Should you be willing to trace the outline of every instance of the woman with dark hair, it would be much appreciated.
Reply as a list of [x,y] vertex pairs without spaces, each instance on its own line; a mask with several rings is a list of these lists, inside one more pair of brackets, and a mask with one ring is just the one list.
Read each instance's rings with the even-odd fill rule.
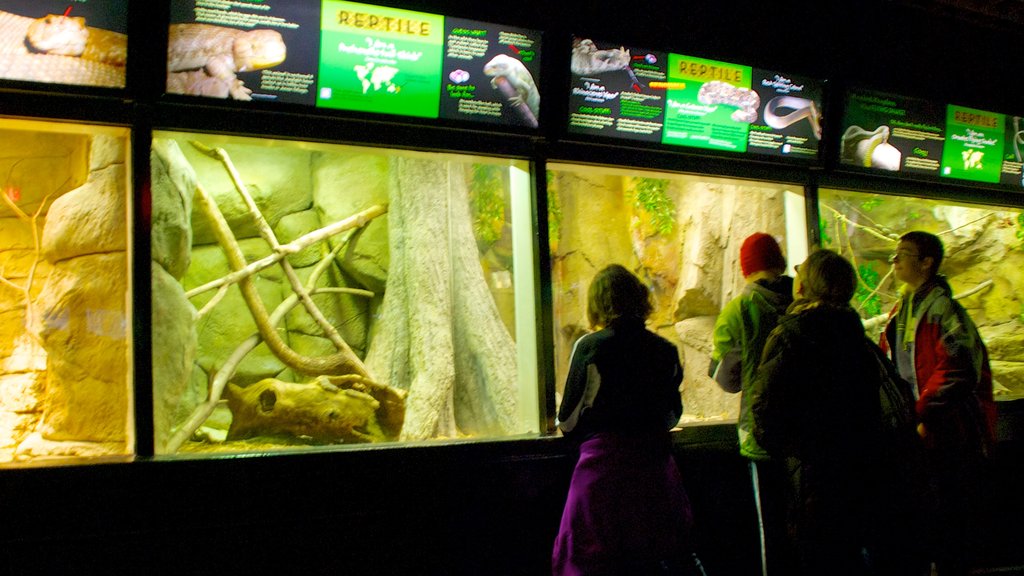
[[790,480],[786,495],[789,533],[797,558],[799,576],[868,574],[869,552],[879,527],[878,501],[881,472],[876,461],[882,445],[880,379],[858,314],[849,305],[857,284],[856,272],[848,261],[833,251],[817,250],[796,268],[793,303],[768,339],[752,390],[755,438],[775,458],[784,459]]
[[683,373],[675,346],[644,327],[652,308],[648,289],[637,277],[620,265],[610,265],[599,272],[589,287],[587,313],[593,331],[576,341],[558,417],[558,427],[579,445],[579,452],[552,557],[554,575],[626,575],[671,574],[682,569],[691,514],[678,469],[672,456],[669,432],[683,413],[679,388]]

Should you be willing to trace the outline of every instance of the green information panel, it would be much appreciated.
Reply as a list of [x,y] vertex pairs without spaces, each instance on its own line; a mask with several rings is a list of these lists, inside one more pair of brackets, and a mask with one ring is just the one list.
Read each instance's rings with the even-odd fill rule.
[[330,108],[436,118],[439,110],[445,19],[441,16],[343,1],[325,0],[322,5],[320,62],[316,106]]
[[737,152],[746,152],[750,125],[758,119],[760,100],[757,93],[751,89],[751,67],[669,53],[668,59],[668,78],[662,143]]
[[1005,115],[951,105],[947,109],[947,125],[946,138],[942,158],[941,176],[982,182],[999,183],[1002,170],[1003,139],[1005,132]]

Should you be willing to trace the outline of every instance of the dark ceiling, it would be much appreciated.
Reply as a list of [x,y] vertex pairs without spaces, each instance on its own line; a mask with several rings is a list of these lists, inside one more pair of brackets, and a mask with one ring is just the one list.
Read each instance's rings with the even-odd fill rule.
[[897,0],[902,3],[974,24],[988,27],[1012,29],[1019,33],[1024,31],[1024,0]]

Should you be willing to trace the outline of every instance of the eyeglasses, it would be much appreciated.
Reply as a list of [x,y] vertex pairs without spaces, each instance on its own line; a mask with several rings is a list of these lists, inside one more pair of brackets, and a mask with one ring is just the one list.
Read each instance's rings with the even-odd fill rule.
[[899,262],[901,260],[908,257],[916,258],[920,258],[921,255],[907,252],[898,251],[892,254],[891,254],[888,260],[891,263]]

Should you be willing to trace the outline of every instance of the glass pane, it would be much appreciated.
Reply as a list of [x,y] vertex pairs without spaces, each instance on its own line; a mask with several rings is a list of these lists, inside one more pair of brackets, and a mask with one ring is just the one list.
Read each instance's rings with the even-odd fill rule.
[[549,213],[557,397],[562,393],[573,343],[589,329],[586,317],[586,294],[593,276],[605,266],[616,262],[629,268],[651,287],[656,307],[647,326],[678,345],[685,369],[682,393],[684,412],[682,423],[736,421],[739,409],[739,395],[725,393],[708,375],[714,323],[723,306],[745,287],[739,265],[739,247],[747,236],[758,231],[770,233],[778,239],[791,264],[801,262],[807,250],[804,198],[800,187],[771,183],[571,165],[551,165],[548,173]]
[[963,305],[977,326],[989,350],[997,401],[1024,396],[1024,364],[1021,353],[1024,343],[1024,241],[1024,219],[1020,209],[885,195],[821,189],[820,194],[820,229],[823,246],[840,252],[849,258],[858,271],[859,284],[854,303],[860,312],[872,337],[877,338],[883,330],[887,316],[898,298],[900,288],[893,277],[888,259],[895,249],[899,236],[914,229],[938,234],[946,249],[940,272],[946,275],[956,299]]
[[152,147],[153,230],[152,241],[154,416],[157,453],[260,450],[439,439],[504,437],[538,430],[531,191],[528,167],[523,162],[275,140],[157,132]]
[[131,390],[130,301],[130,164],[127,129],[16,120],[0,120],[0,463],[124,458],[134,449]]

